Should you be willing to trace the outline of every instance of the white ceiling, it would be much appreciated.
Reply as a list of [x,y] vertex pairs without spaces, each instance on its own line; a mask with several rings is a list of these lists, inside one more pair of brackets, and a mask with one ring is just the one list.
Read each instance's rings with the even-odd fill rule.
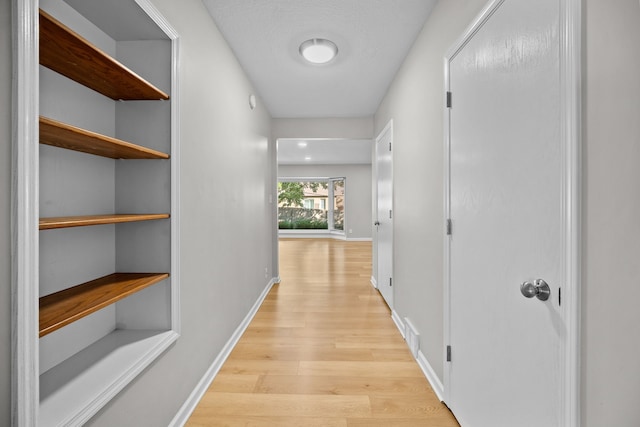
[[[270,114],[276,118],[364,117],[373,115],[437,0],[202,0],[254,85]],[[314,65],[306,63],[298,53],[299,45],[310,38],[327,38],[336,43],[339,50],[337,57],[330,64]]]
[[372,141],[367,139],[363,140],[345,139],[305,139],[279,138],[278,143],[277,156],[279,165],[354,164],[371,164],[372,156]]

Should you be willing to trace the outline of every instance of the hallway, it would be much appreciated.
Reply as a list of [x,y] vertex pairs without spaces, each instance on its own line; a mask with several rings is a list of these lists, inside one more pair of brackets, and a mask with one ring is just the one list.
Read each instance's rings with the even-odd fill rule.
[[187,426],[303,426],[307,427],[386,426],[421,426],[446,427],[458,425],[448,409],[439,402],[391,319],[389,310],[378,293],[369,283],[371,275],[371,243],[318,239],[284,239],[279,241],[281,284],[274,286],[243,336],[189,420]]

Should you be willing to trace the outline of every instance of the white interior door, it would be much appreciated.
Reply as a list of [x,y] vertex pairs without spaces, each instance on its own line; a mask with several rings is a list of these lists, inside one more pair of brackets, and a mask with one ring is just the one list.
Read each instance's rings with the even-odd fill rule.
[[[463,426],[484,427],[565,426],[565,346],[567,338],[566,312],[561,300],[567,268],[566,142],[563,137],[561,62],[562,26],[559,19],[564,0],[506,0],[493,2],[448,58],[449,124],[449,149],[448,214],[453,224],[447,246],[448,286],[448,337],[450,361],[445,364],[445,390],[447,403]],[[527,291],[544,290],[539,278],[550,286],[548,300],[524,296],[520,284],[528,281]]]
[[376,139],[376,148],[377,216],[375,222],[377,233],[377,287],[390,308],[393,310],[393,288],[392,284],[393,270],[393,191],[392,168],[392,123],[390,122]]

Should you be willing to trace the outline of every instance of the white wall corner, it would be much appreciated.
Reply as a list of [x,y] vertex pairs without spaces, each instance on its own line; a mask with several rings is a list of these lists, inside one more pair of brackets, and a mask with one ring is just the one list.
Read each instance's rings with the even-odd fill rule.
[[396,325],[396,326],[400,332],[404,340],[405,336],[405,326],[403,322],[398,313],[394,310],[392,312],[392,319]]
[[371,284],[373,288],[377,289],[378,288],[377,281],[375,277],[371,276],[370,281]]
[[218,355],[212,363],[196,386],[169,424],[169,427],[180,427],[184,426],[220,370],[234,348],[247,328],[274,284],[278,283],[279,278],[272,278],[269,282],[256,301],[241,323],[231,336]]
[[444,400],[444,387],[442,382],[439,378],[427,359],[421,351],[418,351],[418,355],[417,360],[418,364],[431,386],[431,387],[440,401],[443,402]]

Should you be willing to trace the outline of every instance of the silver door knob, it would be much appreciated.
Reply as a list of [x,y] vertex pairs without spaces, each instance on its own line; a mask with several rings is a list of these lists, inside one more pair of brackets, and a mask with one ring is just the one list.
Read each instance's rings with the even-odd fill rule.
[[550,288],[548,284],[542,279],[537,279],[532,283],[527,281],[522,283],[520,288],[521,292],[526,298],[530,298],[537,297],[539,300],[544,301],[548,300],[550,295]]

